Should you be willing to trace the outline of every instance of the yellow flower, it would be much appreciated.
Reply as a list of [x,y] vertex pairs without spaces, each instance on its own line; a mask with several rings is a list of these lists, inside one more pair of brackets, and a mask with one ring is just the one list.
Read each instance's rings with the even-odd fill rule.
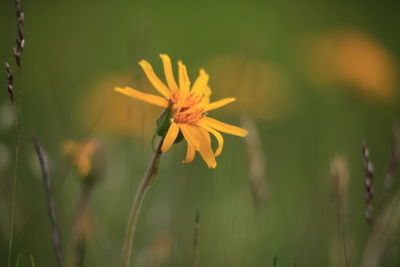
[[82,178],[87,177],[92,169],[92,158],[98,145],[95,140],[91,140],[84,142],[80,143],[70,140],[66,140],[62,142],[61,149],[63,154],[70,158],[73,163],[77,168],[79,173]]
[[[168,151],[177,138],[180,132],[188,143],[187,148],[187,155],[183,162],[188,163],[194,159],[197,150],[210,168],[215,168],[217,164],[215,159],[222,151],[224,141],[220,132],[223,132],[243,137],[247,135],[247,131],[241,128],[221,122],[206,116],[209,111],[219,108],[234,101],[236,98],[227,98],[214,102],[210,102],[211,91],[208,85],[209,77],[203,69],[200,69],[199,75],[192,87],[187,73],[186,66],[180,61],[178,62],[179,76],[179,86],[174,77],[170,58],[166,54],[161,54],[167,85],[164,84],[155,74],[149,62],[142,60],[139,63],[150,82],[163,97],[141,92],[129,87],[122,88],[116,87],[115,91],[151,104],[166,108],[171,108],[172,112],[171,117],[171,123],[162,145],[161,150],[164,152]],[[215,136],[218,143],[218,147],[214,153],[211,146],[211,139],[209,133]]]

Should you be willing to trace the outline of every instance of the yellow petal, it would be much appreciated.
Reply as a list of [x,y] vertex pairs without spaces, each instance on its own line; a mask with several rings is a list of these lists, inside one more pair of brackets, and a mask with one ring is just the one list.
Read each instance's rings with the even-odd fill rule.
[[186,124],[179,124],[179,126],[182,132],[184,137],[187,141],[189,143],[194,146],[196,150],[198,150],[200,146],[200,144],[197,136],[195,132],[196,131],[195,127],[199,128],[197,126],[194,126]]
[[204,118],[199,121],[199,122],[203,123],[208,126],[216,130],[226,133],[238,136],[244,137],[248,134],[247,130],[228,124],[222,122],[211,118],[209,117],[204,117]]
[[139,63],[146,75],[151,84],[160,92],[160,94],[164,96],[165,98],[169,99],[171,98],[171,94],[170,90],[166,87],[164,83],[160,81],[156,74],[154,72],[152,67],[149,62],[148,62],[145,60],[141,60]]
[[155,105],[163,107],[168,107],[168,102],[166,99],[159,96],[143,93],[132,88],[127,87],[123,88],[116,87],[115,90],[116,91],[123,94],[142,101]]
[[181,61],[178,61],[179,75],[179,86],[181,90],[181,91],[186,92],[184,91],[189,91],[190,83],[190,79],[189,79],[186,67]]
[[164,139],[161,149],[162,152],[165,152],[169,150],[171,146],[174,142],[179,132],[179,127],[176,123],[172,123]]
[[90,160],[86,157],[79,157],[76,163],[80,174],[84,177],[88,175],[91,169],[91,164]]
[[198,138],[200,143],[200,147],[199,150],[200,154],[207,164],[209,168],[216,168],[217,165],[214,154],[211,147],[211,140],[208,132],[205,130],[199,127],[197,127],[196,132],[195,132]]
[[192,162],[195,156],[196,149],[195,148],[192,144],[188,143],[187,146],[187,152],[185,160],[183,160],[183,163],[187,163]]
[[160,54],[160,56],[163,62],[164,71],[167,82],[168,85],[172,92],[173,92],[177,93],[179,90],[179,88],[175,80],[172,68],[171,61],[168,55],[164,54]]
[[217,131],[210,127],[209,127],[203,123],[199,122],[198,125],[208,131],[214,135],[217,140],[218,144],[218,146],[214,154],[215,156],[219,156],[221,153],[223,148],[224,142],[224,140],[221,134]]
[[230,103],[235,101],[237,99],[233,98],[227,98],[214,102],[210,103],[207,105],[205,107],[204,111],[206,112],[212,110],[217,109]]
[[209,89],[207,85],[208,83],[209,77],[206,72],[202,69],[200,69],[198,78],[196,80],[194,84],[191,92],[195,95],[198,96],[202,96],[202,95],[207,93],[209,91],[206,89]]

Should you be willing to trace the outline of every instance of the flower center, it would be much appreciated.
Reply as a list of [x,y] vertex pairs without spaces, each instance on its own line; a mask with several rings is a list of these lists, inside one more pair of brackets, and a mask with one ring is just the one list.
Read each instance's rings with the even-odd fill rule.
[[182,111],[176,112],[173,116],[173,120],[175,123],[194,124],[203,118],[203,110],[199,109],[194,109],[190,111],[186,112],[189,108],[187,107],[185,107],[180,110]]

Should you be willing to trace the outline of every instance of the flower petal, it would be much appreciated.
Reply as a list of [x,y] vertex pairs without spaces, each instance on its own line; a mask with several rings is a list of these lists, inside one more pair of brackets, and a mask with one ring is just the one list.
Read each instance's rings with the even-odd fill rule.
[[187,152],[185,160],[183,160],[183,163],[187,163],[192,162],[195,156],[196,149],[192,144],[188,143],[187,146]]
[[214,135],[217,140],[218,144],[218,146],[214,154],[216,157],[220,155],[222,151],[224,143],[224,140],[221,134],[217,131],[203,123],[199,122],[198,125]]
[[161,149],[162,152],[165,152],[169,150],[172,144],[173,144],[177,137],[179,132],[179,127],[176,123],[172,123],[169,128],[167,133],[164,139]]
[[230,103],[235,101],[237,99],[233,98],[226,98],[224,99],[210,103],[207,105],[205,107],[204,111],[206,112],[212,110],[217,109]]
[[179,126],[182,132],[184,137],[187,141],[189,143],[194,146],[196,150],[198,150],[200,146],[200,143],[197,136],[195,132],[197,130],[193,127],[198,127],[186,124],[179,124]]
[[171,97],[171,93],[170,91],[162,81],[160,81],[156,74],[154,72],[152,67],[149,62],[148,62],[145,60],[141,60],[139,63],[146,75],[151,84],[160,92],[160,94],[164,96],[165,98],[170,99]]
[[182,92],[183,91],[189,91],[190,83],[190,79],[189,79],[186,67],[181,61],[178,61],[179,75],[179,86]]
[[116,87],[114,90],[118,92],[136,99],[138,99],[148,103],[162,107],[168,107],[168,102],[166,99],[159,96],[143,93],[132,88],[127,87],[123,88]]
[[247,130],[228,124],[222,122],[211,118],[209,117],[204,117],[197,123],[203,123],[208,126],[216,130],[226,133],[238,136],[244,137],[248,134]]
[[194,84],[191,93],[197,96],[202,96],[203,94],[207,94],[208,90],[207,86],[209,78],[209,77],[206,72],[202,69],[200,69],[198,78],[196,80]]
[[163,62],[164,71],[168,86],[171,90],[172,92],[176,92],[176,94],[179,90],[179,88],[175,80],[172,68],[171,61],[168,55],[164,54],[160,54],[160,56]]
[[195,132],[198,138],[200,143],[200,147],[199,150],[200,154],[207,164],[209,168],[216,168],[217,165],[214,154],[211,147],[211,140],[208,132],[202,128],[198,127],[197,126],[196,132]]

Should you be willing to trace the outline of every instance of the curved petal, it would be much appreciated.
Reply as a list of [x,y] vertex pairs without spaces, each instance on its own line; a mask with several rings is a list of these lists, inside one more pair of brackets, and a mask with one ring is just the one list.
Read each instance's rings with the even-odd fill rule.
[[123,88],[116,87],[114,90],[118,92],[136,99],[141,100],[148,103],[162,107],[168,107],[168,102],[166,99],[159,96],[143,93],[132,88],[127,87]]
[[234,102],[237,99],[233,98],[226,98],[224,99],[210,103],[206,105],[204,111],[206,112],[212,110],[217,109],[230,103]]
[[195,156],[196,149],[193,145],[188,142],[187,147],[187,152],[185,160],[183,160],[183,163],[187,163],[192,162]]
[[179,88],[175,80],[172,68],[171,61],[168,55],[164,54],[160,54],[160,56],[162,60],[164,69],[165,77],[167,81],[168,86],[171,90],[172,92],[176,92],[176,94],[179,90]]
[[216,130],[226,133],[238,136],[244,137],[248,134],[247,130],[228,124],[222,122],[211,118],[209,117],[204,117],[197,123],[203,123],[208,126]]
[[208,132],[202,128],[198,127],[197,126],[196,132],[195,132],[198,138],[200,143],[200,147],[199,150],[200,154],[207,164],[209,168],[216,168],[217,165],[215,157],[211,147],[211,140]]
[[195,130],[197,130],[193,128],[196,127],[191,125],[185,124],[179,124],[179,126],[182,132],[184,137],[187,141],[189,143],[194,146],[196,150],[198,150],[200,146],[200,144],[197,135],[195,134]]
[[198,123],[199,126],[203,128],[209,132],[214,135],[217,140],[218,144],[218,146],[214,154],[216,157],[220,155],[222,151],[224,143],[224,140],[221,134],[217,131],[210,127],[209,127],[203,123]]
[[178,135],[179,131],[179,127],[176,123],[172,123],[169,128],[167,133],[164,139],[161,149],[162,152],[164,152],[168,151],[176,139]]
[[171,93],[170,91],[162,81],[160,81],[156,74],[154,72],[152,67],[149,62],[148,62],[145,60],[141,60],[139,63],[146,75],[151,84],[160,92],[160,94],[164,96],[165,98],[170,99],[171,97]]

